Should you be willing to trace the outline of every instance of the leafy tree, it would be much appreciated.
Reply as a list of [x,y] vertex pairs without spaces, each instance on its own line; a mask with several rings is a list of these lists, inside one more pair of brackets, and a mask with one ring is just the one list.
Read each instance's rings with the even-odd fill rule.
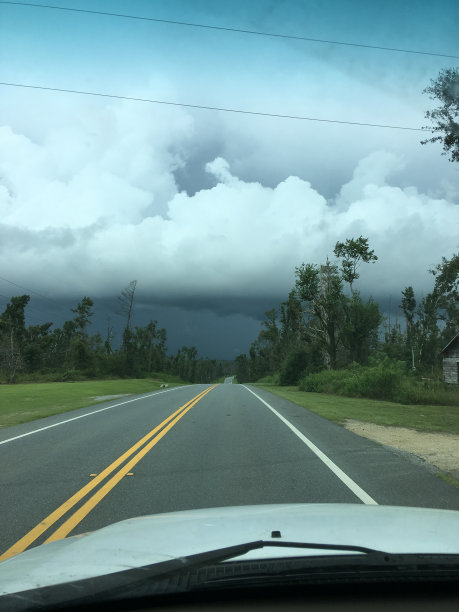
[[459,279],[459,254],[454,254],[449,260],[443,257],[442,262],[429,271],[435,278],[433,290],[417,303],[413,289],[410,285],[402,293],[402,301],[400,306],[405,314],[406,324],[406,345],[411,361],[412,369],[431,370],[437,365],[439,351],[457,332],[459,328],[459,313],[457,307],[459,299],[458,287]]
[[341,264],[342,279],[350,285],[351,294],[353,291],[353,282],[359,278],[357,270],[361,262],[369,263],[370,262],[374,263],[378,259],[373,250],[369,249],[368,239],[361,236],[356,239],[348,239],[344,242],[337,242],[334,249],[335,256],[342,259]]
[[371,298],[365,303],[358,292],[354,291],[351,298],[345,301],[344,310],[344,320],[341,333],[341,337],[343,345],[348,352],[349,360],[356,363],[365,364],[368,360],[372,352],[377,348],[378,342],[378,329],[382,321],[382,316],[379,310],[378,304]]
[[459,329],[459,310],[457,307],[459,300],[459,254],[455,253],[449,260],[442,256],[442,262],[429,271],[435,278],[433,293],[435,295],[438,318],[442,323],[443,327],[440,340],[442,347],[456,334]]
[[73,322],[73,330],[71,344],[71,355],[72,367],[78,370],[90,370],[93,365],[93,354],[90,348],[89,338],[87,329],[91,322],[91,318],[93,315],[93,310],[94,302],[90,297],[84,296],[74,309],[70,309],[75,315]]
[[296,279],[296,288],[298,296],[307,304],[306,313],[308,317],[307,332],[318,344],[322,350],[325,368],[336,369],[339,329],[343,319],[344,295],[342,289],[342,280],[336,265],[330,263],[327,258],[326,266],[320,266],[313,264],[303,264],[295,269]]
[[406,360],[406,338],[402,331],[399,323],[397,323],[385,331],[384,337],[384,341],[382,344],[381,349],[384,354],[392,360],[401,361]]
[[426,112],[425,117],[434,124],[428,128],[437,135],[420,142],[424,144],[431,142],[441,142],[443,146],[443,155],[450,155],[449,160],[453,162],[459,162],[459,68],[448,68],[442,69],[436,79],[431,79],[431,85],[422,92],[427,93],[431,99],[439,102],[440,106],[434,109]]
[[94,305],[94,303],[92,299],[86,296],[85,295],[75,308],[70,310],[75,314],[74,320],[75,328],[75,332],[82,338],[87,337],[87,327],[91,322],[90,320],[94,313],[91,309]]
[[281,304],[280,309],[280,355],[282,359],[293,350],[301,345],[304,335],[305,329],[303,317],[303,311],[301,301],[296,294],[295,290],[291,290],[286,301]]
[[5,310],[0,317],[0,360],[2,365],[6,368],[8,375],[8,380],[11,384],[15,382],[17,372],[24,367],[23,358],[22,354],[26,331],[25,324],[25,308],[30,300],[30,295],[21,295],[23,296],[12,297]]
[[310,362],[310,351],[306,348],[300,348],[293,351],[285,358],[280,371],[280,385],[297,385],[308,366]]
[[235,373],[237,380],[237,382],[241,384],[247,382],[251,381],[250,373],[249,360],[245,354],[240,354],[242,355],[237,356],[235,360]]
[[45,366],[50,356],[52,344],[52,335],[50,330],[53,323],[49,322],[44,324],[39,325],[27,326],[23,352],[24,363],[28,372],[33,372],[38,371]]

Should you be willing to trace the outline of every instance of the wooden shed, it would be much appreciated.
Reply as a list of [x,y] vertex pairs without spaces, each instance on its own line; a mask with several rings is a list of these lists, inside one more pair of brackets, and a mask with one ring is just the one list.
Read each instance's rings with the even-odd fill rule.
[[443,363],[443,374],[445,382],[455,384],[459,384],[459,332],[452,339],[443,349],[440,354],[442,355]]

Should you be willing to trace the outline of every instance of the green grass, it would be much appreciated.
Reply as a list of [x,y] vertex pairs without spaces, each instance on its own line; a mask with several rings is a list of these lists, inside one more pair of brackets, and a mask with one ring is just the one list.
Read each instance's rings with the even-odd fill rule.
[[[116,380],[98,380],[78,382],[50,383],[38,383],[7,385],[0,385],[0,428],[7,427],[95,404],[102,400],[94,400],[96,396],[127,394],[139,394],[157,390],[163,382],[161,379],[120,379]],[[169,386],[176,386],[184,383],[169,382]]]
[[361,398],[352,398],[328,394],[299,391],[297,387],[283,387],[271,385],[257,384],[262,388],[308,409],[332,421],[343,424],[347,418],[381,425],[405,427],[421,431],[459,433],[459,407],[455,406],[421,405],[413,405],[399,404],[386,401]]

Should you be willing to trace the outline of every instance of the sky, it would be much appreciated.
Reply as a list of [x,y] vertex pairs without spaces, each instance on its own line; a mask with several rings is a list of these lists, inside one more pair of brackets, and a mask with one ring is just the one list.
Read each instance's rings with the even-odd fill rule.
[[[121,333],[116,297],[131,280],[138,280],[134,324],[142,325],[155,318],[168,332],[170,350],[195,344],[202,356],[230,359],[245,351],[258,334],[264,311],[280,305],[294,284],[294,269],[303,262],[320,263],[333,256],[334,243],[363,234],[380,259],[362,270],[357,288],[395,316],[402,288],[412,284],[420,297],[433,286],[428,269],[458,250],[459,167],[441,155],[440,144],[421,145],[422,132],[216,111],[130,100],[126,97],[291,116],[416,128],[426,126],[425,111],[434,105],[422,91],[443,68],[459,66],[459,59],[188,26],[161,22],[0,3],[0,82],[109,94],[114,98],[0,85],[0,311],[11,295],[31,293],[28,322],[64,321],[84,294],[95,299],[95,329],[103,330],[109,315]],[[55,6],[366,45],[459,56],[459,5],[456,0],[422,1],[289,0],[285,1],[129,0],[55,0]]]

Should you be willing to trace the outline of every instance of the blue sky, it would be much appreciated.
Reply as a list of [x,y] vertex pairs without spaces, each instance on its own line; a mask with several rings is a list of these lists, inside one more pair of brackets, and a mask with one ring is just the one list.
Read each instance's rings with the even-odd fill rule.
[[[198,344],[205,313],[212,319],[213,341],[202,344],[204,353],[231,355],[246,349],[248,329],[256,330],[261,312],[283,300],[292,284],[294,267],[304,261],[320,262],[332,251],[335,242],[355,234],[368,235],[380,258],[377,266],[362,275],[361,291],[396,304],[402,287],[414,283],[422,293],[430,289],[427,268],[457,249],[458,169],[442,155],[439,145],[421,146],[418,132],[247,116],[0,86],[0,233],[9,264],[0,275],[57,299],[72,300],[87,294],[104,301],[135,277],[139,280],[139,316],[187,321],[188,343]],[[330,119],[420,127],[430,103],[422,91],[442,68],[458,66],[457,59],[267,37],[0,3],[0,80],[169,101]],[[67,2],[56,0],[55,5],[364,44],[458,55],[459,4],[455,0],[438,2],[274,1],[235,2],[195,1],[99,0]],[[0,286],[5,295],[13,286]]]

